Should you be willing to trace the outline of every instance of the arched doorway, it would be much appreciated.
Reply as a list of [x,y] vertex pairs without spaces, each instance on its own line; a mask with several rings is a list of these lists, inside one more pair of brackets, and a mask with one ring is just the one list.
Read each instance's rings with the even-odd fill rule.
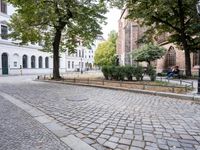
[[2,56],[2,73],[3,75],[7,75],[8,73],[8,55],[5,53],[3,53]]

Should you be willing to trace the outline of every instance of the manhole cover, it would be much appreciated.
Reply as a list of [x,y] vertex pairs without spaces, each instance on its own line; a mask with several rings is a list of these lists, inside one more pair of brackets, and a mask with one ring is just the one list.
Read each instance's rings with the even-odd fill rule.
[[82,95],[78,95],[74,96],[70,96],[66,97],[66,100],[69,101],[84,101],[88,100],[88,97],[86,97]]

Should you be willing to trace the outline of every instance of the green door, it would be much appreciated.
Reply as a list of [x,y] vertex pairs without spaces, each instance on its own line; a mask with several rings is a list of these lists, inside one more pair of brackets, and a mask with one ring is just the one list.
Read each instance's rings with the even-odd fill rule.
[[8,73],[8,55],[5,53],[3,53],[2,56],[2,73],[3,75],[7,75]]

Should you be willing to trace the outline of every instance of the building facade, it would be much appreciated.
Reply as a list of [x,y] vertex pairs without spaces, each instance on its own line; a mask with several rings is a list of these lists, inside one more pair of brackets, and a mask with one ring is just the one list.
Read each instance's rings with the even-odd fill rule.
[[98,36],[95,40],[90,48],[83,46],[81,42],[79,42],[79,44],[77,48],[76,47],[76,52],[71,54],[67,51],[66,51],[65,55],[66,71],[83,71],[95,69],[94,60],[95,51],[96,51],[98,44],[104,41],[104,38],[102,36]]
[[[126,19],[127,13],[128,15],[128,10],[126,9],[125,8],[122,12],[121,16],[118,23],[118,32],[117,49],[117,53],[119,57],[121,66],[122,65],[131,65],[135,64],[130,54],[141,45],[137,42],[144,34],[145,30],[146,29],[141,27],[137,24],[138,23],[131,20]],[[166,53],[165,54],[161,59],[159,59],[151,63],[155,66],[158,73],[162,72],[166,72],[167,70],[173,66],[179,66],[179,69],[183,71],[184,73],[185,69],[185,58],[184,51],[177,48],[177,46],[171,43],[167,42],[167,40],[168,34],[164,34],[156,38],[155,37],[155,42],[156,42],[161,46],[162,46],[166,49]],[[192,72],[193,74],[197,74],[199,66],[199,54],[197,53],[191,53],[191,64]],[[146,63],[142,63],[142,65],[146,67]]]
[[[6,3],[2,0],[0,0],[0,29],[1,27],[0,34],[0,75],[5,75],[28,74],[51,74],[53,71],[53,54],[41,51],[42,47],[38,45],[29,44],[25,46],[21,46],[17,41],[13,41],[7,38],[7,34],[9,33],[7,25],[8,21],[9,23],[10,16],[14,13],[15,9],[10,5]],[[83,46],[80,43],[75,54],[69,54],[68,51],[60,54],[60,73],[64,73],[67,71],[76,71],[92,69],[94,66],[94,54],[98,43],[103,40],[100,35],[95,41],[93,46],[90,49]]]
[[128,13],[128,9],[124,9],[122,12],[122,13],[118,22],[118,31],[117,48],[117,54],[119,58],[119,61],[121,65],[132,65],[136,63],[136,62],[133,61],[132,56],[132,52],[139,47],[139,45],[138,41],[143,35],[145,29],[140,27],[137,22],[131,21],[133,20],[126,19]]

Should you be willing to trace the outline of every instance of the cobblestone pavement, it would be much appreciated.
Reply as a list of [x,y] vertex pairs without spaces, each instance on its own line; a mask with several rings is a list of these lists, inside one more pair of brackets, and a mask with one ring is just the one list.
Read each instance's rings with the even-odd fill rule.
[[200,150],[200,105],[189,101],[183,101],[176,99],[167,98],[150,95],[139,94],[128,92],[104,89],[68,85],[43,83],[25,80],[21,82],[18,80],[5,79],[0,78],[0,90],[21,100],[37,108],[55,119],[72,134],[84,141],[96,149],[101,150],[115,149],[116,150],[141,150],[139,149],[154,150],[159,149],[166,150],[170,149],[183,150]]
[[29,115],[17,107],[0,96],[0,150],[69,150],[56,136],[49,132],[49,131],[36,121],[32,119]]

